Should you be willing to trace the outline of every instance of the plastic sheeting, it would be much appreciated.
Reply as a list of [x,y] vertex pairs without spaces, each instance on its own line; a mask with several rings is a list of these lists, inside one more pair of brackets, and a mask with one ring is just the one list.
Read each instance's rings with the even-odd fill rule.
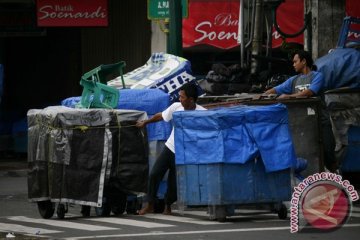
[[[165,110],[171,105],[169,95],[158,89],[125,89],[120,91],[120,96],[118,106],[119,109],[133,109],[147,112],[149,118],[150,118],[157,113]],[[172,127],[170,123],[163,121],[153,123],[147,125],[148,137],[149,141],[162,140],[167,140],[170,135]]]
[[[156,113],[164,111],[170,104],[169,95],[158,89],[120,89],[120,97],[118,102],[117,109],[132,109],[141,111],[145,111],[150,118]],[[161,121],[151,124],[147,124],[147,129],[149,141],[163,140],[167,140],[171,132],[171,124],[165,121]],[[66,99],[62,101],[62,105],[65,106],[74,108],[76,104],[80,102],[80,97],[72,97]]]
[[176,165],[193,164],[234,163],[244,163],[257,157],[261,156],[267,172],[271,172],[293,167],[296,165],[296,157],[288,123],[288,114],[286,106],[282,104],[276,104],[265,106],[240,106],[203,111],[184,111],[174,113]]
[[82,98],[77,96],[75,97],[70,97],[65,99],[61,101],[61,105],[66,107],[75,108],[78,103],[79,103],[81,99]]
[[350,92],[331,92],[325,94],[325,101],[330,117],[332,128],[336,143],[335,151],[339,151],[343,147],[348,145],[348,129],[352,126],[360,126],[360,90],[356,91]]
[[324,88],[327,90],[344,87],[356,88],[360,88],[360,51],[356,49],[348,48],[338,48],[333,50],[328,54],[318,59],[315,63],[319,71],[323,74],[324,78]]
[[[163,53],[153,53],[149,60],[142,66],[132,71],[127,73],[123,76],[127,87],[134,89],[140,89],[157,88],[170,95],[171,102],[175,102],[179,96],[179,90],[182,85],[188,82],[193,82],[196,84],[195,78],[192,74],[191,67],[191,63],[187,59],[169,54]],[[122,88],[121,76],[108,82],[107,85],[115,87]],[[199,92],[201,89],[199,86]]]
[[359,159],[360,147],[359,143],[360,135],[360,89],[345,89],[343,90],[336,90],[325,93],[325,102],[329,114],[336,145],[335,148],[335,154],[343,172],[353,172],[360,171],[360,163]]
[[73,109],[59,106],[42,109],[33,109],[28,111],[28,160],[29,164],[28,181],[28,196],[30,201],[37,201],[50,200],[56,202],[67,202],[98,207],[102,206],[103,195],[106,190],[126,192],[146,192],[148,173],[148,148],[146,132],[134,126],[136,121],[146,119],[146,112],[123,110],[93,109]]

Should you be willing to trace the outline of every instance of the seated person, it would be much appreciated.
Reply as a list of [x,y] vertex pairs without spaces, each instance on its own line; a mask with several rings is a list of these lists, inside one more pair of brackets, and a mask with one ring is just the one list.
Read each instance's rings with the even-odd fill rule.
[[283,83],[277,86],[266,91],[265,94],[274,94],[281,95],[277,98],[304,97],[309,97],[313,96],[318,95],[323,87],[323,77],[322,73],[316,71],[317,67],[314,63],[310,53],[302,50],[299,50],[294,53],[293,58],[293,66],[295,71],[300,74],[291,77]]
[[[299,74],[290,78],[283,83],[266,91],[265,94],[274,94],[281,95],[277,98],[281,99],[293,97],[310,97],[320,95],[324,84],[324,79],[322,73],[316,71],[317,67],[313,64],[313,60],[309,52],[299,50],[293,54],[293,64],[295,71]],[[338,164],[335,158],[334,152],[335,146],[335,141],[332,130],[330,119],[325,109],[322,109],[321,121],[324,147],[324,162],[327,169],[332,172],[337,172]]]

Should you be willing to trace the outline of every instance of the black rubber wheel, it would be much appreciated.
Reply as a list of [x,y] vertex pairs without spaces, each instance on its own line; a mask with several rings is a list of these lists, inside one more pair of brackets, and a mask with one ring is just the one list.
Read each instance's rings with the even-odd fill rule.
[[283,204],[281,204],[280,209],[278,211],[278,215],[279,219],[285,219],[287,218],[287,214],[288,214],[286,206]]
[[90,215],[91,208],[90,206],[82,205],[81,208],[81,213],[83,217],[89,217]]
[[226,222],[227,213],[226,208],[226,206],[222,205],[217,205],[212,209],[216,212],[213,213],[215,213],[215,217],[218,222]]
[[142,205],[142,201],[138,198],[133,198],[135,199],[128,200],[127,203],[126,210],[127,214],[137,214],[140,209],[141,209]]
[[126,208],[127,202],[127,195],[122,193],[113,200],[111,202],[111,210],[115,215],[119,215],[123,214]]
[[57,217],[60,219],[64,219],[66,211],[65,206],[64,204],[58,204],[57,208],[57,212],[55,213],[57,213]]
[[55,204],[50,201],[51,200],[47,200],[45,201],[41,201],[37,202],[38,208],[38,210],[42,218],[47,219],[51,218],[53,216],[55,209]]
[[96,207],[95,210],[97,216],[100,216],[105,217],[110,216],[111,210],[111,205],[106,200],[106,198],[104,198],[103,202],[102,207]]

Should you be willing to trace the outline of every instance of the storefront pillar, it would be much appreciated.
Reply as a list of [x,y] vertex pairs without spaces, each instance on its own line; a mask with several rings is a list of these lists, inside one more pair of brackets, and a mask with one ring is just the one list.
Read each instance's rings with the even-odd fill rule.
[[175,0],[169,0],[170,19],[169,26],[169,31],[167,45],[167,52],[174,55],[178,56],[182,56],[183,55],[182,48],[182,10],[181,1]]

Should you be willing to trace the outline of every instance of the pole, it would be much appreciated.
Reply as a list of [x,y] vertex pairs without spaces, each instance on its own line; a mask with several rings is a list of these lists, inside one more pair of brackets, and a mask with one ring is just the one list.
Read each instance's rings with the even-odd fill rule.
[[239,27],[238,31],[239,35],[238,36],[238,43],[240,43],[240,49],[241,59],[240,64],[242,69],[243,69],[245,65],[244,62],[244,54],[245,50],[244,35],[244,0],[240,0],[239,18]]
[[255,15],[256,13],[255,21],[254,26],[255,24],[254,31],[254,37],[252,43],[252,49],[251,54],[252,52],[251,69],[251,74],[257,73],[257,72],[259,68],[259,61],[256,57],[260,54],[261,48],[262,37],[263,9],[263,0],[256,0],[256,10]]
[[167,46],[167,52],[174,55],[178,56],[182,56],[182,10],[181,1],[179,0],[169,0],[169,11],[170,15],[169,30]]

